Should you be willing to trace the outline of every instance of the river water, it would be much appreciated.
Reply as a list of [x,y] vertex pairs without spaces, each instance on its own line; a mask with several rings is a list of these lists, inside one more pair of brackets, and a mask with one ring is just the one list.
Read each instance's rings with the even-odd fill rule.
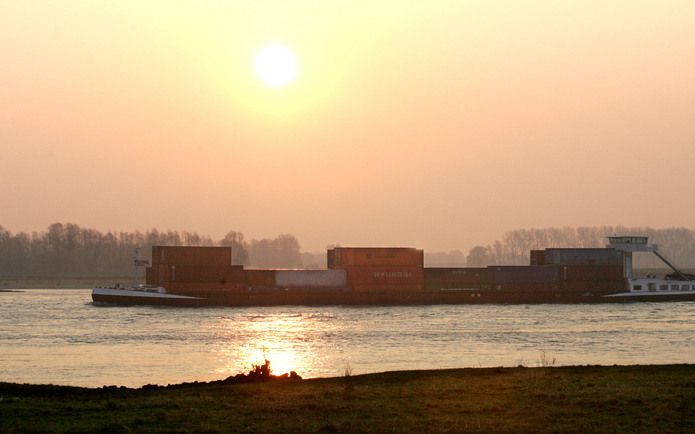
[[76,385],[82,386],[163,384],[220,379],[247,370],[267,357],[275,374],[294,370],[304,377],[343,376],[347,368],[354,374],[394,370],[473,367],[599,364],[642,364],[695,363],[695,302],[568,305],[454,305],[403,307],[289,307],[227,308],[104,307],[91,305],[90,291],[49,289],[0,293],[0,381]]

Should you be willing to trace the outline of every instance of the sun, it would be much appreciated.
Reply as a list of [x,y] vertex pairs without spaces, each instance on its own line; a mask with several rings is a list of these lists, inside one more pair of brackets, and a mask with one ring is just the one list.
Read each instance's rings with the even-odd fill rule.
[[276,44],[272,44],[264,47],[256,54],[254,61],[254,67],[257,77],[266,85],[270,87],[277,88],[287,85],[296,79],[299,71],[299,64],[296,57],[292,51],[284,45]]

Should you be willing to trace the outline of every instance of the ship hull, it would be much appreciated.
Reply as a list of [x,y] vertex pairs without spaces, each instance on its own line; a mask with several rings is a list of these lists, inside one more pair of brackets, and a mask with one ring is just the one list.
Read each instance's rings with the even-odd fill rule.
[[173,294],[116,288],[94,288],[92,291],[92,299],[95,304],[114,305],[156,305],[186,307],[197,307],[206,305],[207,299],[199,297],[186,296]]
[[189,307],[216,306],[240,307],[298,305],[313,306],[348,305],[358,306],[381,305],[426,305],[449,304],[534,304],[557,303],[614,303],[680,301],[695,301],[695,293],[649,294],[616,293],[615,291],[565,291],[559,290],[537,291],[477,290],[455,291],[380,291],[367,292],[327,290],[323,291],[295,289],[291,290],[278,289],[267,291],[257,292],[256,291],[221,293],[206,297],[174,296],[166,294],[170,297],[145,297],[122,290],[121,294],[93,294],[93,300],[97,303],[120,305],[155,305]]

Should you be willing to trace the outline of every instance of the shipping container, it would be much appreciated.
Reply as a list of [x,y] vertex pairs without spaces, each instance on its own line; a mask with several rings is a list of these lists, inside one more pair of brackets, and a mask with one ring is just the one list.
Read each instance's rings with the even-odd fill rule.
[[281,287],[345,287],[347,284],[346,275],[346,271],[341,269],[336,269],[332,270],[275,270],[275,285]]
[[245,269],[244,272],[245,281],[249,286],[256,287],[275,287],[275,274],[276,270],[270,269]]
[[171,282],[166,284],[167,291],[178,295],[186,295],[200,297],[216,297],[223,296],[226,294],[235,294],[248,292],[246,285],[238,283],[224,283],[224,284],[213,282],[205,283],[195,282],[197,283],[187,282]]
[[424,254],[423,250],[412,248],[366,248],[344,247],[335,247],[330,255],[332,260],[333,268],[343,268],[347,266],[354,266],[361,265],[372,266],[395,265],[401,265],[424,266]]
[[561,267],[560,274],[561,272],[561,280],[566,281],[586,282],[587,281],[618,281],[624,278],[623,265],[567,265]]
[[153,271],[152,267],[146,267],[145,270],[145,284],[148,285],[156,285],[155,280],[156,282]]
[[544,265],[623,265],[623,252],[612,248],[552,248],[544,250]]
[[358,285],[352,285],[353,291],[358,292],[420,292],[424,291],[424,286],[421,284],[399,284],[395,285],[381,284],[360,284]]
[[598,292],[606,292],[627,291],[627,283],[625,279],[618,279],[620,280],[604,281],[569,281],[561,282],[561,288],[566,291],[575,291]]
[[244,271],[242,266],[234,266],[228,265],[224,266],[216,265],[211,266],[185,265],[174,265],[176,273],[175,277],[175,281],[182,282],[244,282]]
[[460,267],[456,268],[424,268],[425,280],[426,284],[452,284],[456,285],[465,284],[480,284],[485,280],[485,276],[488,272],[486,268],[482,267]]
[[548,291],[560,289],[562,286],[562,282],[557,281],[555,282],[516,282],[498,283],[491,286],[489,290],[502,291],[527,292]]
[[378,284],[393,285],[401,284],[412,285],[424,285],[424,272],[422,267],[416,266],[403,266],[390,265],[386,266],[348,266],[344,267],[347,273],[347,281],[351,286],[360,285]]
[[218,265],[223,266],[232,264],[231,259],[231,247],[203,247],[181,246],[152,246],[152,264],[195,265],[208,265],[206,266]]
[[154,264],[152,267],[152,273],[155,285],[160,285],[170,280],[171,270],[171,266],[164,264]]
[[494,279],[493,283],[497,284],[512,283],[550,283],[559,281],[559,267],[551,265],[544,265],[540,266],[493,266],[489,267],[494,273]]
[[534,266],[534,265],[538,266],[539,265],[546,265],[545,260],[545,251],[543,250],[531,250],[530,253],[530,265]]

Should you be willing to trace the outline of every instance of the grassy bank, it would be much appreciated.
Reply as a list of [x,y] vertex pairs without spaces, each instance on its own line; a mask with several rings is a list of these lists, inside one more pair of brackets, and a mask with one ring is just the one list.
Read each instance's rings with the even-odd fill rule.
[[121,432],[140,431],[195,432],[251,431],[256,432],[441,432],[447,431],[514,432],[554,431],[591,432],[686,432],[695,430],[695,365],[669,365],[664,366],[511,368],[471,369],[393,372],[337,378],[229,385],[203,384],[154,389],[89,389],[46,386],[28,386],[0,383],[0,432],[41,431]]

